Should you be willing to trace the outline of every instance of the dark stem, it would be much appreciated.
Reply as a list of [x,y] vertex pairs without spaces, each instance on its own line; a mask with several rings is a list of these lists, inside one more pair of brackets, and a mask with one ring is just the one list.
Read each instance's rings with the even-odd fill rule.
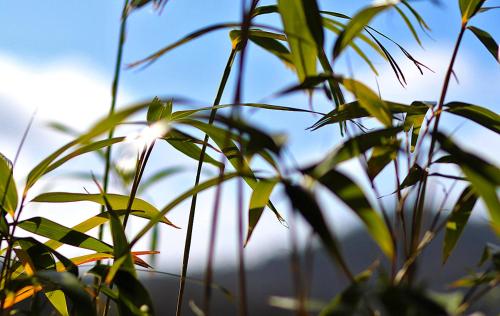
[[[176,310],[176,315],[180,316],[182,311],[182,304],[188,265],[194,220],[197,198],[196,192],[192,197],[185,242],[181,275],[179,283],[179,289]],[[232,65],[237,51],[234,48],[231,52],[224,71],[214,102],[214,106],[219,105],[228,79],[230,74]],[[206,133],[205,135],[198,162],[197,170],[194,187],[197,187],[200,181],[202,167],[204,162],[206,150],[208,146],[208,141],[209,137]],[[216,108],[213,108],[210,113],[209,124],[213,124],[217,110]]]
[[[434,111],[435,119],[431,135],[431,142],[427,159],[426,170],[430,167],[432,160],[437,139],[436,139],[442,110],[449,86],[450,80],[453,73],[453,69],[461,42],[466,29],[467,29],[467,22],[463,22],[457,39],[455,45],[450,63],[446,73],[440,97],[436,111]],[[425,195],[427,188],[427,183],[428,177],[425,171],[420,180],[418,199],[416,203],[416,209],[414,210],[412,226],[413,228],[411,238],[411,248],[410,253],[414,253],[417,249],[419,241],[421,228],[423,219],[423,213],[425,201]],[[416,260],[412,265],[408,274],[408,280],[411,285],[416,271]]]
[[[127,11],[129,0],[125,0],[121,16],[121,21],[119,35],[119,41],[118,45],[114,75],[112,86],[111,103],[109,111],[109,115],[112,115],[114,113],[116,106],[119,81],[122,64],[123,49],[125,41],[126,25],[128,15]],[[107,193],[109,182],[111,163],[111,153],[112,147],[110,146],[106,148],[105,157],[105,167],[103,181],[103,189],[105,193]],[[98,239],[102,241],[103,235],[103,226],[101,225],[98,232]],[[112,139],[114,132],[114,128],[111,128],[108,134],[108,139]],[[105,206],[101,207],[101,212],[104,212]]]

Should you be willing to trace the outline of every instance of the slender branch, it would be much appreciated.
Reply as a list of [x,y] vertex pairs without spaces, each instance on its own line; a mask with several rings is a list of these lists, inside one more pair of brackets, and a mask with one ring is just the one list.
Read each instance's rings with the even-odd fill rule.
[[[196,192],[192,197],[186,235],[182,266],[181,271],[181,277],[179,283],[179,289],[176,310],[176,315],[180,316],[182,312],[183,295],[185,288],[185,281],[187,273],[192,235],[197,198]],[[232,65],[234,61],[237,51],[233,48],[228,59],[214,102],[214,108],[211,111],[209,119],[209,124],[212,124],[215,118],[217,110],[215,107],[219,105],[228,79],[231,72]],[[197,187],[200,181],[201,173],[205,157],[206,150],[208,146],[208,141],[209,137],[206,133],[205,135],[198,162],[197,170],[194,187]]]
[[[122,64],[123,49],[124,47],[126,36],[126,26],[128,15],[127,11],[129,2],[129,0],[125,0],[121,16],[121,21],[119,35],[119,41],[118,45],[114,75],[112,86],[111,95],[111,103],[109,111],[109,115],[112,115],[114,112],[116,107],[119,82]],[[106,150],[105,155],[105,165],[103,181],[103,189],[105,193],[107,193],[109,182],[110,173],[111,165],[111,156],[112,146],[108,146]],[[101,225],[98,232],[98,239],[102,240],[103,236],[103,226]],[[111,128],[108,134],[108,139],[112,139],[114,132],[114,128]],[[105,206],[101,207],[101,212],[104,212]]]
[[[445,75],[443,86],[437,108],[434,112],[435,118],[431,136],[431,142],[427,158],[426,169],[430,167],[432,160],[437,139],[436,138],[443,106],[448,90],[451,77],[453,73],[453,69],[461,42],[466,29],[467,29],[467,22],[462,22],[461,28],[454,48],[449,66]],[[411,248],[410,252],[412,253],[416,251],[418,247],[423,217],[423,212],[425,201],[425,195],[427,188],[428,175],[424,172],[420,180],[418,198],[415,206],[412,225],[413,229],[411,237]],[[408,280],[411,285],[414,275],[416,271],[416,260],[414,261],[408,274]]]

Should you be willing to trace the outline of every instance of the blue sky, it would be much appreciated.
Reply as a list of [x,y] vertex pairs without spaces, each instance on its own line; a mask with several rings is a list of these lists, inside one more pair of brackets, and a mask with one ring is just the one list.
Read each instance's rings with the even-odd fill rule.
[[[0,5],[0,128],[0,150],[12,158],[24,127],[34,109],[38,108],[36,122],[19,163],[16,176],[20,181],[35,163],[54,150],[68,139],[47,130],[44,124],[47,120],[65,121],[80,131],[108,111],[111,82],[115,63],[121,2],[96,0],[82,1],[3,1]],[[173,95],[188,96],[207,104],[211,103],[231,47],[227,31],[218,31],[177,49],[144,70],[123,70],[120,84],[119,106],[156,96]],[[404,67],[409,82],[406,88],[399,86],[387,65],[380,59],[375,63],[381,74],[378,79],[383,97],[399,101],[434,100],[438,98],[444,71],[449,61],[451,48],[460,28],[460,18],[456,1],[444,1],[439,7],[427,1],[419,1],[414,4],[432,28],[431,39],[422,33],[424,48],[417,46],[395,12],[386,13],[377,18],[374,25],[401,43],[418,59],[431,67],[436,72],[421,76],[394,47],[392,51]],[[190,1],[170,0],[160,16],[149,7],[133,13],[129,19],[124,57],[125,64],[137,60],[199,28],[214,23],[239,21],[240,17],[240,2],[233,0],[217,0]],[[448,99],[474,102],[499,112],[499,65],[470,32],[465,37],[455,68],[460,84],[452,83]],[[339,142],[338,129],[331,127],[313,133],[304,130],[318,118],[309,115],[261,113],[252,115],[252,120],[263,127],[289,136],[291,150],[299,162],[309,161]],[[295,76],[276,59],[255,46],[250,46],[246,67],[244,101],[258,101],[295,82]],[[443,128],[451,132],[460,127],[456,134],[459,141],[473,150],[479,149],[486,157],[498,164],[500,142],[495,134],[454,117],[444,117]],[[247,250],[264,258],[271,253],[287,251],[287,232],[270,215],[266,215],[253,243]],[[229,233],[221,235],[219,249],[223,263],[234,254],[233,230],[234,204],[231,195],[227,193],[225,201],[228,214],[221,225]],[[163,229],[162,262],[176,266],[179,261],[184,231],[173,232]],[[194,261],[203,259],[210,216],[210,193],[201,196],[201,205],[207,212],[199,212],[197,220],[202,228],[195,232],[195,238],[203,241],[194,247]],[[179,182],[168,182],[149,197],[160,207],[191,184],[191,173],[187,173]],[[152,159],[151,170],[157,169],[165,162],[193,167],[192,162],[168,150],[166,146],[159,146]],[[497,11],[490,11],[474,19],[472,24],[490,32],[495,39],[500,39],[500,25]],[[322,9],[351,14],[371,1],[326,1],[318,1]],[[48,217],[63,218],[70,226],[93,213],[68,213],[68,206],[55,206]],[[355,77],[375,87],[375,77],[351,52],[350,59]],[[268,101],[277,104],[307,108],[307,98],[300,94]],[[101,168],[92,157],[77,160],[67,170],[86,168],[98,173]],[[186,204],[171,214],[183,228],[187,220]],[[315,109],[326,111],[331,107],[321,98],[315,98]],[[280,20],[276,16],[263,18],[261,22],[280,26]],[[41,213],[43,208],[35,205],[24,214],[28,217]],[[336,64],[338,72],[347,72],[345,57]],[[224,97],[224,103],[232,99],[232,80]],[[70,187],[75,191],[82,191],[82,183],[73,180]],[[357,220],[345,214],[341,219],[351,226]],[[273,247],[258,247],[271,238],[277,241]],[[360,166],[349,164],[343,167],[356,173]],[[48,184],[60,189],[62,184],[50,180]],[[383,185],[384,192],[390,192],[392,183]],[[500,1],[490,0],[487,5],[500,5]],[[143,225],[133,223],[133,230]],[[326,51],[331,51],[331,40]]]

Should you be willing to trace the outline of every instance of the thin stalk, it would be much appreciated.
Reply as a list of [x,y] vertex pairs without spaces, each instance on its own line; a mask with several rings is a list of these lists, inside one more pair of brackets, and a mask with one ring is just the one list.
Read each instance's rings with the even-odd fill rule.
[[[448,90],[451,77],[453,74],[453,69],[461,42],[466,29],[467,29],[467,23],[465,20],[462,24],[452,55],[449,66],[445,75],[444,81],[440,97],[435,114],[435,119],[431,137],[431,142],[427,159],[426,169],[430,167],[432,160],[436,143],[436,134],[438,130],[442,110]],[[425,202],[425,195],[427,188],[427,183],[428,177],[424,171],[419,187],[419,193],[416,205],[415,213],[413,215],[414,220],[412,224],[413,228],[411,239],[411,252],[415,252],[417,250],[423,218],[423,210]],[[410,272],[409,270],[408,279],[409,283],[411,284],[416,270],[416,260],[412,266]]]
[[[222,182],[224,177],[225,159],[224,164],[220,167],[218,184],[217,185],[214,199],[213,212],[209,244],[209,250],[207,260],[205,276],[204,287],[204,292],[203,309],[205,313],[205,316],[210,316],[210,305],[213,274],[213,259],[215,255],[215,250],[216,240],[220,203],[222,192]],[[222,159],[225,158],[224,153],[222,153]]]
[[[132,208],[133,203],[135,199],[143,173],[147,164],[147,162],[154,147],[154,142],[147,148],[145,147],[137,161],[137,166],[128,201],[126,211],[123,222],[123,229],[125,233],[125,231]],[[103,315],[106,316],[109,312],[110,301],[110,297],[107,297],[104,311]],[[109,287],[112,288],[113,284]]]
[[[186,236],[180,280],[179,283],[179,289],[176,310],[176,315],[180,316],[182,312],[182,308],[183,296],[185,288],[185,282],[187,273],[192,235],[195,212],[196,210],[197,195],[196,193],[192,196]],[[212,124],[215,118],[217,110],[215,106],[219,105],[228,80],[237,51],[233,48],[228,59],[217,93],[216,97],[213,103],[214,107],[211,111],[209,119],[209,124]],[[197,170],[194,187],[198,186],[200,180],[202,168],[204,162],[206,150],[208,146],[208,141],[209,137],[206,133],[205,135],[198,162]]]
[[[115,110],[117,101],[117,96],[119,84],[119,80],[121,71],[122,63],[123,50],[125,41],[126,25],[128,15],[127,11],[129,0],[125,0],[121,16],[121,21],[119,35],[119,40],[116,59],[113,82],[112,84],[111,103],[109,111],[109,115],[113,114]],[[111,165],[111,153],[112,147],[110,146],[106,148],[105,157],[105,165],[103,181],[103,187],[104,193],[107,193],[109,182],[110,173]],[[98,239],[102,241],[103,235],[103,226],[101,225],[98,232]],[[114,132],[114,128],[111,128],[108,134],[108,139],[112,139]],[[101,207],[101,212],[105,212],[105,206]]]
[[[243,203],[244,198],[243,183],[244,180],[240,177],[237,183],[237,235],[238,265],[239,293],[240,297],[239,304],[239,316],[246,316],[248,312],[246,282],[244,252],[244,242],[243,219],[244,208]],[[237,82],[235,89],[234,100],[233,104],[238,105],[241,103],[243,82],[244,67],[246,58],[246,50],[251,22],[253,13],[259,1],[260,0],[252,0],[248,9],[246,7],[246,1],[242,0],[242,18],[241,47],[238,71]],[[241,170],[243,165],[243,160],[245,156],[241,132],[238,132],[238,142],[240,146],[241,154],[238,160],[238,170]],[[234,106],[231,111],[231,117],[236,120],[240,119],[241,114],[239,106]]]
[[[6,253],[0,274],[0,279],[4,280],[3,285],[6,286],[11,276],[10,265],[11,258],[14,240],[14,235],[17,225],[19,221],[19,217],[24,207],[25,202],[26,198],[26,189],[22,197],[19,209],[12,225],[12,231],[5,238],[7,244],[7,248]],[[3,206],[5,202],[7,193],[11,182],[13,181],[13,174],[16,164],[26,140],[36,115],[36,110],[32,115],[25,129],[18,147],[17,148],[12,164],[11,171],[8,178],[5,191],[2,199],[2,203],[1,216],[5,218],[4,210]],[[0,311],[4,305],[5,301],[5,297],[2,297],[0,304]]]

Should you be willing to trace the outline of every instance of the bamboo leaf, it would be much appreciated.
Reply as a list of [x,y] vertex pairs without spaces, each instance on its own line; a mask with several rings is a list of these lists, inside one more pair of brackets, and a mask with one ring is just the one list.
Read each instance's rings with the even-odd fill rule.
[[363,192],[355,182],[345,175],[333,169],[323,174],[318,174],[314,167],[305,172],[318,181],[344,202],[349,208],[355,212],[365,225],[370,235],[374,239],[385,254],[391,259],[394,254],[394,247],[389,229],[380,216],[369,203]]
[[73,246],[101,252],[112,252],[113,248],[109,245],[95,238],[78,231],[74,230],[52,221],[42,217],[34,217],[20,222],[19,221],[18,226],[23,229],[32,233]]
[[461,102],[452,102],[445,104],[445,111],[453,114],[458,115],[473,121],[497,133],[500,133],[500,115],[486,108],[479,106]]
[[45,295],[51,304],[58,313],[62,316],[69,316],[69,312],[68,311],[66,298],[64,292],[60,290],[53,290],[49,291],[45,291]]
[[16,185],[13,176],[12,164],[10,160],[0,153],[0,209],[6,211],[10,214],[13,215],[17,207],[18,201],[18,195]]
[[446,226],[443,249],[443,263],[445,263],[456,245],[467,223],[473,208],[479,196],[474,191],[472,187],[468,186],[463,191],[456,203],[447,221]]
[[441,148],[451,154],[456,161],[476,192],[484,201],[488,209],[491,221],[491,225],[496,234],[500,236],[500,202],[497,193],[497,189],[500,184],[500,169],[477,156],[463,150],[453,143],[451,139],[440,133],[436,133],[435,137],[440,142]]
[[[320,35],[311,33],[316,30],[315,26],[313,31],[310,28],[309,22],[315,25],[311,12],[306,10],[304,6],[305,2],[311,2],[315,0],[308,1],[300,0],[278,0],[278,7],[290,48],[293,62],[300,82],[304,81],[306,77],[317,75],[316,62],[317,64],[318,47],[315,39],[319,39]],[[318,20],[321,29],[321,20]]]
[[255,186],[251,196],[250,201],[248,219],[248,227],[246,240],[245,244],[248,243],[255,227],[260,219],[261,216],[266,206],[270,201],[270,196],[274,188],[278,181],[276,180],[260,180]]
[[393,128],[383,129],[361,134],[346,141],[329,154],[319,163],[315,167],[316,174],[324,174],[340,163],[361,155],[373,147],[390,144],[394,141],[390,139],[402,131],[402,127],[395,127]]
[[342,83],[346,89],[350,92],[358,99],[359,105],[365,109],[369,113],[374,117],[378,119],[381,123],[388,127],[392,126],[392,118],[389,106],[374,92],[364,84],[358,81],[351,79],[343,79]]
[[490,53],[496,61],[500,63],[498,52],[499,52],[499,46],[497,43],[489,33],[479,28],[472,26],[468,26],[467,28],[473,32],[473,33],[481,42]]
[[462,16],[462,20],[464,24],[465,23],[471,18],[480,10],[482,5],[484,4],[485,0],[459,0],[459,5]]
[[[101,194],[88,194],[80,193],[58,192],[51,192],[47,193],[44,193],[34,198],[31,202],[64,203],[86,201],[97,203],[101,205],[105,205],[105,202]],[[157,215],[159,211],[156,207],[141,199],[135,198],[132,204],[131,210],[134,212],[145,213],[142,217],[151,218]],[[127,196],[116,194],[106,194],[105,196],[114,211],[126,210],[129,199],[129,197]],[[161,222],[174,227],[179,228],[163,216]]]
[[[167,141],[170,145],[180,152],[189,157],[195,160],[198,160],[200,156],[201,150],[194,142],[202,143],[202,142],[176,129],[171,129],[168,133],[163,139]],[[209,154],[205,153],[204,161],[215,166],[219,168],[221,167],[222,163],[216,160],[211,156]]]
[[424,119],[430,107],[426,103],[417,101],[409,105],[416,110],[411,113],[407,113],[404,123],[404,129],[406,133],[412,130],[412,132],[409,137],[410,137],[410,152],[414,152],[417,143],[420,130]]
[[383,11],[393,6],[391,5],[379,5],[375,6],[370,6],[362,10],[353,16],[335,42],[333,50],[333,54],[334,58],[338,57],[343,50],[362,32],[365,26],[369,24],[372,19],[378,14]]
[[393,142],[387,145],[374,147],[370,158],[367,163],[367,171],[369,178],[373,180],[390,162],[396,159],[398,151],[400,147],[400,141],[393,138]]
[[77,278],[73,274],[66,272],[44,271],[39,271],[35,276],[37,280],[47,286],[52,285],[62,290],[71,300],[74,305],[74,310],[76,315],[89,316],[96,315],[95,309],[89,294],[85,290],[83,286]]
[[147,116],[147,120],[150,124],[160,120],[164,120],[165,119],[170,120],[172,113],[173,104],[172,100],[167,100],[166,102],[162,102],[158,97],[155,97],[151,103],[148,109]]
[[285,191],[292,204],[293,208],[300,213],[313,229],[320,238],[332,260],[340,265],[343,269],[348,271],[347,267],[340,249],[335,238],[331,233],[325,221],[319,206],[316,201],[313,195],[300,186],[290,184],[285,181]]

